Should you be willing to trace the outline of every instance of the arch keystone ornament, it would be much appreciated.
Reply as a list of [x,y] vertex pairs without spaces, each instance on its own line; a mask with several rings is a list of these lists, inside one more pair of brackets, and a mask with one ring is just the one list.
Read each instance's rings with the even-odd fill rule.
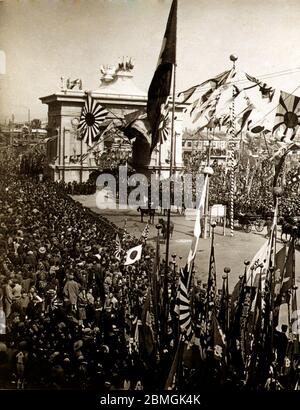
[[90,92],[88,92],[86,101],[82,111],[78,128],[80,132],[81,136],[86,144],[91,147],[95,143],[100,132],[100,127],[103,122],[106,118],[109,112],[103,107],[94,99],[92,97]]

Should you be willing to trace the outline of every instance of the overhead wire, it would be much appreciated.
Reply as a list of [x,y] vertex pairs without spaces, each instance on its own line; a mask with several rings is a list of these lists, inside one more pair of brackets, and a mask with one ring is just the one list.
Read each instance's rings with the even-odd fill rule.
[[[268,73],[260,75],[256,75],[256,76],[259,80],[264,79],[276,78],[288,75],[292,75],[297,73],[300,72],[300,67],[296,67],[294,68],[288,69],[270,73]],[[199,85],[195,90],[193,94],[199,93],[201,90],[201,92],[206,91],[210,89],[211,88],[207,86],[203,86]],[[240,84],[247,83],[248,79],[243,79],[241,80],[231,81],[230,84]],[[186,91],[189,89],[193,88],[193,85],[185,90]],[[182,93],[185,91],[178,93],[177,95]],[[213,79],[214,78],[210,79],[213,80]]]

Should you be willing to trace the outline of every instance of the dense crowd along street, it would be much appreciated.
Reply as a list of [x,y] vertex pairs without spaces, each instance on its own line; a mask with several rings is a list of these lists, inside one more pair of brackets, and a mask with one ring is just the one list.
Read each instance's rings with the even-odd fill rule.
[[[171,265],[168,274],[168,317],[164,325],[162,288],[164,268],[161,260],[161,272],[157,276],[157,265],[160,258],[158,249],[154,250],[144,242],[142,258],[134,265],[124,266],[124,251],[141,242],[100,216],[94,214],[71,199],[58,184],[30,179],[19,174],[11,159],[3,156],[1,163],[1,211],[1,345],[1,388],[32,388],[129,389],[153,389],[174,388],[171,378],[173,357],[178,357],[178,341],[184,339],[175,388],[183,389],[225,388],[242,389],[295,389],[299,375],[299,357],[295,335],[285,327],[280,331],[272,329],[273,342],[271,351],[266,345],[254,346],[250,343],[252,337],[255,343],[264,330],[269,337],[268,323],[260,320],[261,330],[257,321],[263,311],[255,318],[252,312],[259,312],[257,288],[248,286],[243,275],[231,295],[224,289],[217,290],[209,277],[208,283],[199,284],[194,280],[191,293],[192,338],[187,337],[186,328],[178,325],[178,294],[183,284],[183,272],[175,274]],[[116,256],[116,233],[121,239],[121,259]],[[260,379],[252,362],[254,353],[256,362],[262,367]],[[213,306],[212,319],[208,319],[209,302]],[[285,299],[287,289],[283,290],[276,293]],[[153,299],[154,294],[157,305],[154,310]]]

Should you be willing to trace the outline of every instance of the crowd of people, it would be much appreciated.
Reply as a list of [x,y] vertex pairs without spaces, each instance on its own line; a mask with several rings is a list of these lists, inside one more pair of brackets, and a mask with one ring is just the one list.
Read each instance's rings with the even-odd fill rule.
[[[1,308],[0,381],[1,387],[22,387],[26,386],[53,387],[80,386],[104,388],[111,386],[121,388],[125,379],[131,379],[127,336],[131,334],[132,319],[136,313],[130,311],[129,296],[138,303],[134,305],[134,309],[142,302],[147,289],[150,264],[149,252],[145,251],[139,264],[132,267],[124,267],[114,256],[114,240],[118,229],[106,219],[94,215],[70,198],[59,184],[44,183],[10,173],[5,160],[1,168],[0,190],[0,239],[1,253],[0,298]],[[122,244],[125,249],[135,244],[137,240],[128,235]],[[129,288],[131,277],[135,278],[133,287]]]
[[[274,163],[268,159],[261,159],[245,158],[239,161],[234,172],[234,215],[245,214],[257,215],[261,217],[266,217],[273,208],[274,201],[273,194],[274,170]],[[280,174],[280,184],[283,188],[284,200],[279,202],[279,211],[280,215],[291,215],[296,216],[300,215],[300,201],[299,190],[300,186],[299,179],[292,183],[292,176],[300,172],[299,168],[295,167],[285,172]],[[231,185],[231,181],[229,177],[230,169],[221,164],[213,164],[214,173],[211,178],[211,184],[209,201],[211,205],[218,203],[230,206]]]
[[[1,179],[0,188],[0,388],[42,388],[57,389],[72,388],[105,390],[134,389],[164,390],[177,348],[178,330],[178,317],[175,313],[179,273],[170,265],[167,284],[169,313],[163,344],[158,333],[149,335],[150,322],[154,323],[162,312],[156,312],[156,318],[148,316],[150,309],[146,310],[146,306],[151,304],[149,297],[154,271],[158,272],[159,291],[156,300],[163,298],[163,283],[164,263],[158,268],[157,253],[144,242],[142,258],[133,265],[124,266],[125,251],[138,244],[139,240],[101,216],[94,214],[67,195],[65,185],[31,178],[17,173],[12,158],[3,157],[0,164]],[[234,372],[230,372],[220,380],[220,372],[204,360],[200,375],[191,350],[186,352],[184,378],[181,382],[181,388],[211,387],[211,383],[243,389],[243,381]],[[207,284],[194,283],[192,315],[197,316],[206,310]],[[218,291],[215,300],[216,310],[222,312],[222,292]],[[121,240],[120,254],[116,253],[116,233]],[[198,347],[197,364],[201,359]],[[163,305],[158,303],[154,310]],[[228,295],[227,306],[231,303]]]
[[61,189],[63,189],[67,194],[74,195],[90,195],[95,193],[96,191],[96,185],[94,181],[88,180],[89,181],[79,183],[76,181],[65,183],[61,182]]

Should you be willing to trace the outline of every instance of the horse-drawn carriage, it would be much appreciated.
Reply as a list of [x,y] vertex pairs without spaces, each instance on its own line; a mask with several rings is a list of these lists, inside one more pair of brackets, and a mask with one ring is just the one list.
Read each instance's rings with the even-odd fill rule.
[[266,221],[261,215],[245,214],[240,213],[238,216],[238,223],[239,227],[245,231],[247,233],[251,232],[252,228],[254,227],[257,232],[262,232],[266,224]]

